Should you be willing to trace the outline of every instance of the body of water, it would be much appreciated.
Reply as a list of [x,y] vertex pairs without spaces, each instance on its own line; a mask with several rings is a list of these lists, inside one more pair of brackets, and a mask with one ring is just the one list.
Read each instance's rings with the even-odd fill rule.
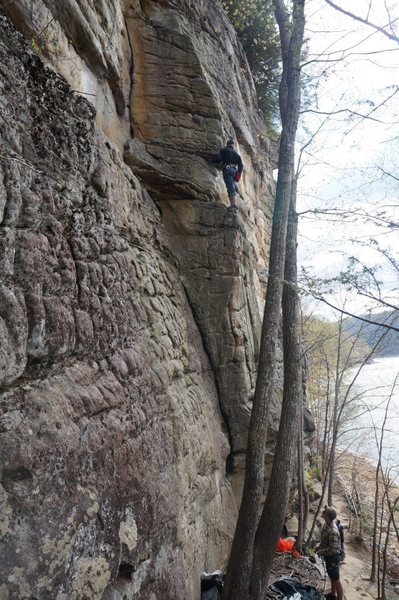
[[[382,429],[385,420],[382,455],[384,467],[392,469],[395,474],[399,476],[399,356],[376,359],[362,369],[356,380],[354,391],[356,395],[357,416],[348,423],[348,432],[344,434],[339,445],[343,447],[350,445],[350,450],[357,452],[375,461],[378,459],[378,447],[380,443]],[[352,371],[348,379],[349,383],[357,371]]]

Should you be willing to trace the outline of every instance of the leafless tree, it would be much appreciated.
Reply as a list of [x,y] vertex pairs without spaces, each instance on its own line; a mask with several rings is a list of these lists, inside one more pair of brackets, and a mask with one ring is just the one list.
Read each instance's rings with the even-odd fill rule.
[[[242,499],[228,567],[223,597],[229,600],[249,600],[249,590],[252,573],[255,535],[257,531],[261,497],[264,483],[265,446],[268,414],[273,392],[276,362],[276,355],[286,259],[286,248],[288,216],[292,195],[292,183],[294,179],[294,147],[300,107],[300,65],[304,26],[304,8],[305,0],[292,0],[292,17],[282,0],[272,0],[280,32],[283,66],[279,97],[282,126],[279,153],[278,173],[271,242],[269,268],[269,276],[261,338],[258,372],[248,437],[245,479]],[[267,586],[267,577],[275,549],[278,533],[281,529],[283,517],[273,515],[273,536],[268,540],[262,580],[262,585]],[[264,590],[259,590],[259,594],[264,594]]]
[[399,372],[396,376],[390,391],[390,394],[387,401],[384,414],[384,418],[382,423],[379,438],[378,440],[376,427],[374,427],[378,452],[378,459],[375,472],[375,486],[374,509],[373,529],[372,546],[372,561],[370,577],[370,581],[375,581],[377,565],[377,554],[378,544],[377,540],[378,520],[378,514],[380,503],[380,482],[382,471],[382,465],[384,442],[384,438],[386,426],[389,415],[389,410],[392,399],[397,383],[399,376]]

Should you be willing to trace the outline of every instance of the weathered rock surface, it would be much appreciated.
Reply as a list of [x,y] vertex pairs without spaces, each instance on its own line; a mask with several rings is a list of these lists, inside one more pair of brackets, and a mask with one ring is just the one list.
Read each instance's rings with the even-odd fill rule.
[[99,598],[122,564],[131,565],[136,596],[154,591],[161,597],[194,597],[198,581],[180,576],[220,562],[227,551],[231,525],[224,515],[234,515],[234,501],[224,476],[224,463],[230,448],[222,431],[215,381],[165,240],[159,212],[110,144],[93,130],[93,108],[83,99],[74,97],[67,85],[50,71],[44,71],[38,58],[22,50],[14,31],[3,30],[1,52],[3,90],[1,155],[3,191],[1,238],[8,251],[2,254],[1,277],[3,346],[2,377],[2,543],[3,596],[11,598]]
[[[236,472],[244,461],[247,428],[254,383],[265,269],[270,228],[272,182],[267,151],[244,58],[216,2],[205,0],[79,2],[74,0],[15,0],[4,9],[27,39],[28,47],[4,18],[0,30],[0,377],[1,393],[0,450],[1,461],[0,526],[2,534],[0,598],[52,600],[170,598],[198,598],[200,571],[224,567],[233,530],[236,506],[226,474],[226,459],[234,455]],[[245,166],[240,214],[237,218],[225,210],[227,199],[220,174],[208,161],[227,137],[236,137]],[[51,65],[47,70],[30,46]],[[59,71],[68,81],[77,94],[53,71]],[[278,389],[272,419],[278,414]],[[239,496],[239,481],[232,482]]]

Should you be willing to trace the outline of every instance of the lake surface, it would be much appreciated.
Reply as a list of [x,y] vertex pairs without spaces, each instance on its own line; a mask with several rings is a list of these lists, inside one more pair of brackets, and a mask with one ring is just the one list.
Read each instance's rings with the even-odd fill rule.
[[[382,443],[382,455],[385,468],[391,468],[399,477],[399,356],[376,359],[362,369],[356,381],[355,388],[356,394],[361,394],[359,401],[358,415],[350,427],[351,431],[343,436],[340,446],[344,447],[350,444],[350,450],[357,452],[375,461],[378,457],[378,446],[381,441],[381,433],[385,419],[384,431]],[[353,378],[353,371],[348,378],[348,382]]]

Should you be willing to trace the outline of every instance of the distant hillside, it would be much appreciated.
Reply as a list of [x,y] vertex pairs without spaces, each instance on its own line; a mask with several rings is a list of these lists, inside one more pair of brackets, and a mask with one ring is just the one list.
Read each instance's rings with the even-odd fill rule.
[[[350,318],[345,321],[345,327],[347,331],[355,335],[359,335],[360,339],[364,341],[372,348],[378,341],[382,337],[377,353],[378,356],[390,356],[399,355],[399,332],[392,330],[388,330],[382,325],[369,324],[354,318]],[[370,315],[362,315],[363,318],[368,318],[379,323],[387,325],[392,325],[399,329],[399,310],[392,310]]]

